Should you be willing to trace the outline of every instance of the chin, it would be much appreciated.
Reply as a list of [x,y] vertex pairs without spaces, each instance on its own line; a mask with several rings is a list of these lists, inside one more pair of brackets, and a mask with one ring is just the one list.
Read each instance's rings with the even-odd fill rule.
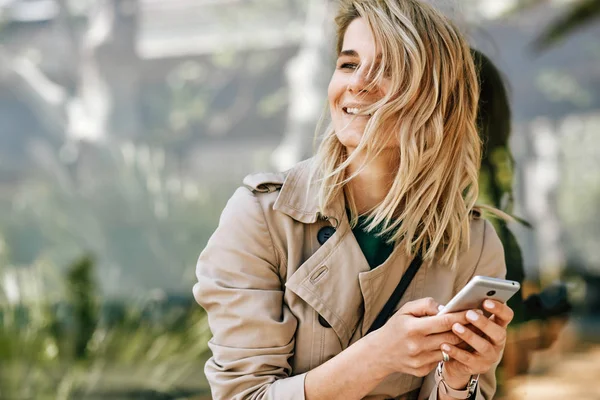
[[352,129],[353,130],[346,129],[346,130],[338,133],[336,130],[336,136],[342,145],[348,148],[357,148],[363,135],[364,131],[360,131]]

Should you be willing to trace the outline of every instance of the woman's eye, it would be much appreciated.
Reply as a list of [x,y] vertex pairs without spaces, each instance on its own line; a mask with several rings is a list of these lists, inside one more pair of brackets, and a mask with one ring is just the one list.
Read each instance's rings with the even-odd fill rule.
[[340,65],[340,69],[355,69],[357,68],[357,64],[353,63],[344,63]]

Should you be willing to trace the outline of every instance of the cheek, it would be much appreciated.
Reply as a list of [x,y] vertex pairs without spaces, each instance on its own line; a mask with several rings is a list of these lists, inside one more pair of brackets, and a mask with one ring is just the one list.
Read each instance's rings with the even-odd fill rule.
[[331,107],[333,105],[334,95],[331,81],[328,87],[328,93],[327,91],[328,96],[328,100]]
[[328,98],[331,105],[343,94],[344,90],[343,91],[343,86],[338,78],[336,78],[335,73],[328,86]]
[[333,111],[335,104],[336,96],[330,85],[328,92],[328,100],[331,111]]

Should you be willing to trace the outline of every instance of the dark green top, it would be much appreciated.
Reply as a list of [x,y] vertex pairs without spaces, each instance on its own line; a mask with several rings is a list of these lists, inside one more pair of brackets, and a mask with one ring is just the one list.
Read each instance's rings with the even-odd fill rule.
[[357,241],[371,269],[373,269],[382,264],[387,259],[394,249],[394,246],[387,243],[384,238],[376,235],[382,231],[379,226],[371,232],[367,232],[363,228],[368,217],[359,216],[358,224],[352,230]]

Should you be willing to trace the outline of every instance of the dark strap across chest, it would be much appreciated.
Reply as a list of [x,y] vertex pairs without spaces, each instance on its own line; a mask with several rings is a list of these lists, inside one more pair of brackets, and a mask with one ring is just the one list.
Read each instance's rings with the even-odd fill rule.
[[397,305],[421,266],[422,264],[422,259],[420,254],[417,254],[411,263],[409,267],[402,277],[398,285],[378,315],[369,329],[367,334],[382,327],[388,319],[392,316]]

